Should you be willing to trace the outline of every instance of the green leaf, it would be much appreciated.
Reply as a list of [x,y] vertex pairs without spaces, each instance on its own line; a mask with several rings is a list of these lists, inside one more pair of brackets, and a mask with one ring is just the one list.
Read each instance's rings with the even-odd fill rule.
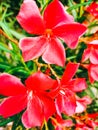
[[[72,12],[72,14],[74,17],[75,20],[77,17],[77,13],[75,9],[74,9],[70,11]],[[70,0],[68,1],[69,7],[72,7],[74,2],[72,1],[74,0]]]
[[13,118],[9,118],[5,119],[4,118],[0,116],[0,127],[4,126],[10,122],[14,121],[13,120]]
[[71,10],[79,8],[79,7],[88,5],[93,1],[90,0],[90,1],[78,4],[72,6],[67,9],[68,12],[72,11]]
[[27,78],[30,74],[31,73],[28,71],[23,67],[18,66],[20,67],[15,67],[11,68],[13,67],[7,69],[6,72],[12,74],[14,74],[22,78]]
[[90,84],[86,90],[85,90],[88,95],[93,99],[95,98],[94,92],[92,90]]
[[5,21],[3,22],[0,21],[0,26],[8,36],[12,37],[11,33],[10,32],[9,28],[6,22]]
[[0,42],[0,50],[2,50],[6,52],[11,53],[11,49],[10,51],[5,45],[2,45],[4,44]]
[[18,39],[20,39],[26,36],[24,35],[19,33],[14,30],[10,29],[11,34]]
[[13,130],[25,130],[24,126],[22,124],[20,119],[18,118],[13,122],[12,129]]
[[5,63],[0,63],[0,68],[5,69],[9,69],[11,66]]

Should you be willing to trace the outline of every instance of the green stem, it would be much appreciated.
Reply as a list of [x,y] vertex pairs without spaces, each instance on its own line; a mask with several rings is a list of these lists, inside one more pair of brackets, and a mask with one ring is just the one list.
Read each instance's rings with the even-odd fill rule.
[[25,68],[29,73],[30,75],[31,73],[31,72],[28,68],[23,59],[21,55],[21,62]]
[[[83,7],[84,6],[80,6],[80,16],[81,18],[84,12]],[[84,3],[85,0],[81,0],[81,4]]]

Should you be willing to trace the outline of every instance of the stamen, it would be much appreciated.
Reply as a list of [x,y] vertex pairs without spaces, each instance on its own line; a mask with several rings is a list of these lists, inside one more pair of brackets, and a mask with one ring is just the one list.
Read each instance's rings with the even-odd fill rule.
[[29,91],[28,96],[29,101],[31,98],[32,100],[33,91]]
[[46,29],[45,32],[46,37],[49,39],[53,34],[52,30],[50,29]]
[[65,95],[65,92],[62,90],[60,90],[60,93],[64,95]]

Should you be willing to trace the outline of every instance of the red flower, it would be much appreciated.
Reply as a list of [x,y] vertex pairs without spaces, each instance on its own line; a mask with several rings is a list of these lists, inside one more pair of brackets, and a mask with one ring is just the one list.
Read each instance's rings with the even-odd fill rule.
[[85,49],[82,57],[82,62],[86,61],[89,57],[91,63],[94,64],[98,64],[98,40],[95,40],[87,44],[87,49]]
[[95,17],[98,18],[98,3],[94,2],[92,2],[87,8],[86,10],[90,13]]
[[38,57],[42,55],[42,59],[47,63],[52,64],[56,64],[62,66],[64,65],[65,61],[65,52],[64,47],[60,41],[57,37],[63,39],[69,47],[73,49],[74,48],[77,46],[77,43],[80,36],[85,32],[86,28],[84,25],[77,23],[74,22],[73,17],[68,14],[63,6],[60,2],[59,0],[54,0],[48,5],[44,11],[43,16],[44,17],[41,16],[38,8],[34,0],[24,0],[19,13],[17,17],[17,19],[21,26],[29,33],[39,35],[41,36],[35,37],[27,37],[20,40],[20,48],[22,51],[23,57],[25,61],[28,61]]
[[79,66],[79,63],[68,63],[66,67],[66,70],[65,70],[61,80],[60,82],[59,91],[57,94],[55,101],[57,112],[59,116],[63,111],[66,114],[71,115],[75,113],[76,105],[76,101],[75,92],[79,92],[85,89],[86,89],[87,86],[84,78],[76,78],[72,79],[76,72]]
[[6,98],[5,99],[0,105],[0,115],[1,115],[6,118],[13,115],[18,113],[26,108],[26,110],[23,114],[22,117],[22,121],[25,127],[30,128],[36,126],[40,126],[45,118],[47,121],[51,115],[55,113],[55,109],[54,100],[47,96],[47,94],[46,90],[50,90],[55,83],[57,81],[52,79],[46,75],[40,72],[38,72],[34,74],[30,76],[29,76],[25,82],[25,87],[18,78],[9,74],[7,74],[5,73],[0,75],[0,95],[11,96]]
[[94,81],[98,81],[98,64],[85,64],[87,65],[82,65],[88,70],[88,74],[90,82],[90,83],[94,83]]

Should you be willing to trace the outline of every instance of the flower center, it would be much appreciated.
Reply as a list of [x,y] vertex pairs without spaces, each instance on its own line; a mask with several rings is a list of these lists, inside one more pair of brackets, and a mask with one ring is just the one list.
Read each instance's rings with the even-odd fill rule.
[[52,30],[50,29],[46,29],[45,31],[45,35],[49,40],[50,38],[53,34]]

